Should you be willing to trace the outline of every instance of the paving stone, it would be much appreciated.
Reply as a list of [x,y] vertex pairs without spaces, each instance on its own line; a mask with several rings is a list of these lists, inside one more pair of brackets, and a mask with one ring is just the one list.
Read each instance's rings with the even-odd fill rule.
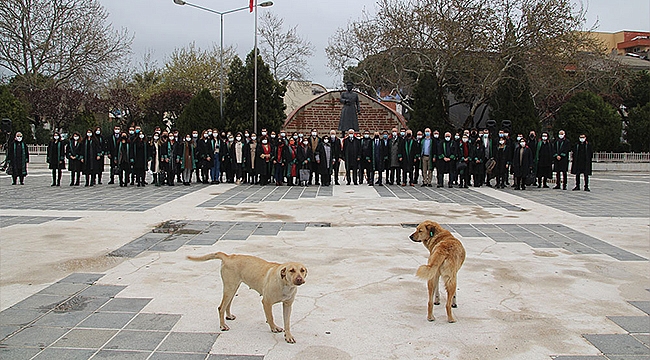
[[57,348],[73,348],[96,349],[100,348],[116,334],[118,330],[88,329],[73,329],[53,344],[52,347]]
[[38,292],[37,294],[60,295],[67,296],[71,296],[85,289],[90,285],[81,283],[72,283],[58,282],[53,284]]
[[6,325],[3,323],[0,327],[0,340],[5,338],[20,329],[21,329],[22,325]]
[[32,348],[10,347],[0,347],[0,359],[21,360],[28,360],[41,351],[41,348]]
[[142,310],[152,299],[150,298],[113,298],[105,304],[100,310],[102,312],[134,312],[136,313]]
[[42,317],[34,323],[34,326],[66,327],[74,327],[82,321],[92,313],[84,311],[56,312],[52,311]]
[[218,333],[202,333],[180,332],[171,332],[156,351],[167,352],[203,353],[208,354],[214,343],[219,335]]
[[650,355],[609,355],[606,357],[610,360],[650,360]]
[[208,354],[190,353],[184,353],[162,352],[154,352],[148,360],[205,360],[207,355]]
[[91,315],[81,323],[77,326],[84,328],[93,328],[116,329],[121,329],[132,319],[136,316],[136,313],[128,312],[130,313],[102,312],[98,312]]
[[630,333],[650,333],[650,316],[608,316],[607,318],[611,320],[621,327],[626,331]]
[[650,335],[648,334],[633,334],[631,335],[637,339],[637,340],[641,342],[645,345],[649,347],[650,347]]
[[135,330],[150,330],[167,331],[171,330],[176,323],[181,317],[181,315],[171,314],[161,314],[145,313],[141,313],[136,316],[136,318],[127,325],[126,329]]
[[104,349],[115,350],[147,350],[152,351],[160,344],[167,334],[166,332],[156,331],[138,331],[122,330],[104,346]]
[[152,352],[149,351],[144,352],[142,351],[131,351],[113,350],[109,350],[103,349],[96,354],[92,359],[100,359],[123,360],[146,360]]
[[71,349],[51,348],[47,348],[35,357],[34,360],[58,360],[62,359],[69,360],[84,360],[88,359],[93,355],[96,350],[94,349]]
[[155,251],[172,252],[178,250],[182,246],[193,239],[196,235],[185,234],[179,235],[175,234],[163,240],[162,240],[147,250],[150,251]]
[[608,359],[603,356],[597,355],[590,356],[592,355],[562,355],[558,356],[552,357],[553,360],[606,360]]
[[207,359],[208,360],[263,360],[265,356],[261,355],[237,355],[215,354],[210,354]]
[[54,308],[61,303],[67,300],[68,296],[54,295],[39,295],[35,294],[27,298],[12,306],[11,308],[18,309],[34,309],[49,310]]
[[583,336],[604,354],[608,356],[609,354],[618,355],[650,355],[650,348],[647,347],[633,337],[627,334],[585,334]]
[[126,286],[116,285],[94,285],[80,293],[81,296],[90,297],[113,297],[126,288]]
[[106,274],[92,273],[74,273],[70,275],[59,281],[59,283],[70,283],[89,284],[89,285],[94,283]]
[[26,309],[9,308],[0,312],[0,324],[5,325],[26,325],[45,314],[48,310]]
[[215,244],[219,239],[219,237],[215,237],[210,235],[211,234],[199,234],[189,241],[186,245],[202,245],[207,246]]
[[5,339],[0,342],[0,348],[5,345],[20,347],[37,347],[44,348],[50,345],[67,332],[69,331],[69,328],[52,327],[41,327],[31,326],[33,327],[28,327],[17,333]]
[[96,310],[108,302],[110,298],[106,297],[91,297],[76,295],[58,305],[53,309],[55,312],[76,311],[86,311],[91,312]]
[[650,301],[629,301],[627,302],[634,306],[646,313],[650,315]]
[[281,231],[305,231],[306,225],[306,223],[293,222],[289,222],[283,224]]

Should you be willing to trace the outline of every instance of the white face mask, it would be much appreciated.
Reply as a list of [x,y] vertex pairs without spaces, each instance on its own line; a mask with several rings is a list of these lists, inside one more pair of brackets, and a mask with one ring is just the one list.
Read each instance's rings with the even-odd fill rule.
[[298,139],[298,135],[294,135],[292,136],[294,140]]
[[16,140],[20,142],[21,140],[22,142],[23,137],[21,136],[17,137],[16,136]]
[[451,137],[447,136],[445,138],[446,141],[450,141],[451,139]]
[[235,139],[238,141],[242,140],[241,139],[241,136],[237,136]]
[[392,132],[392,136],[395,137],[397,136],[397,132]]
[[523,138],[521,136],[517,136],[517,141],[519,141]]
[[132,135],[134,134],[134,130],[129,130],[129,134]]
[[267,144],[268,142],[268,140],[264,139],[263,141],[262,139],[262,144]]
[[546,141],[548,138],[549,137],[543,136],[542,135],[542,140]]
[[74,141],[75,140],[79,140],[79,136],[73,136]]
[[434,138],[438,139],[439,138],[439,134],[434,134]]
[[143,134],[139,134],[139,138],[142,139],[146,136]]
[[501,144],[505,144],[505,140],[500,140],[499,143]]
[[257,139],[257,137],[255,136],[251,136],[251,140],[253,140],[253,141]]
[[422,135],[418,135],[416,136],[418,140],[422,139]]
[[579,140],[582,144],[583,143],[586,141],[586,138],[579,138]]
[[520,145],[522,148],[526,146],[526,142],[522,141],[521,143],[520,141]]
[[189,142],[190,140],[191,142],[191,137],[186,137],[185,140]]
[[154,135],[153,139],[156,140],[160,139],[159,138],[159,136],[155,135]]
[[276,138],[276,136],[277,135],[273,134],[272,133],[271,138]]
[[402,131],[401,133],[400,131],[400,134],[401,136],[405,136],[406,133]]
[[316,135],[317,137],[317,132],[311,132],[311,135],[315,137]]
[[207,134],[206,132],[204,135],[204,138],[208,138],[209,136],[208,132]]
[[456,135],[454,137],[455,140],[459,140],[460,138],[460,136]]
[[483,134],[484,139],[485,138],[488,138],[489,134]]
[[57,135],[55,136],[54,137],[55,140],[59,140],[59,136]]
[[266,136],[267,134],[267,132],[266,131],[262,131],[261,134],[262,136]]
[[364,134],[364,138],[367,138],[365,139],[369,138],[369,134]]
[[464,138],[466,137],[462,138],[462,142],[466,143],[467,141],[468,143],[468,138]]
[[169,140],[174,140],[175,137],[172,135],[170,135],[169,138]]
[[212,136],[213,132],[211,131],[209,131],[207,132],[208,136]]
[[303,141],[303,145],[307,146],[308,145],[308,141]]
[[329,141],[330,140],[326,138],[322,140],[325,142],[323,143],[328,143]]
[[91,137],[92,135],[92,133],[87,133],[87,137]]
[[198,138],[198,133],[193,133],[192,136],[194,138]]
[[119,134],[120,132],[120,130],[119,129],[115,129],[114,132],[115,134]]
[[281,133],[280,134],[281,137],[285,137],[286,135],[287,134],[283,132]]
[[101,133],[101,131],[100,130],[96,130],[95,133],[95,134],[100,135]]
[[558,136],[560,139],[564,139],[565,135],[563,134],[559,134]]

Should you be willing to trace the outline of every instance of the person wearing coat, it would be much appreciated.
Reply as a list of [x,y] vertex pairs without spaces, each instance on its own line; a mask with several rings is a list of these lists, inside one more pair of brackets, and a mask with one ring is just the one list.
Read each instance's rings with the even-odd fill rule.
[[64,143],[60,140],[60,135],[58,132],[54,132],[53,136],[53,140],[48,144],[47,150],[47,154],[46,159],[48,164],[48,168],[52,171],[52,182],[51,186],[60,186],[60,182],[62,175],[62,170],[65,169],[65,155],[66,157],[65,147]]
[[138,187],[145,187],[145,176],[149,160],[151,160],[151,150],[149,149],[149,145],[143,132],[139,132],[133,143],[131,147],[133,163],[133,170],[135,173],[135,179]]
[[458,144],[457,153],[458,164],[466,164],[459,167],[464,168],[459,171],[459,179],[460,177],[459,187],[464,188],[468,188],[470,179],[470,166],[472,149],[472,145],[469,141],[469,136],[464,133],[461,140]]
[[181,144],[178,145],[176,156],[176,161],[180,166],[182,173],[182,182],[184,186],[189,186],[191,182],[192,173],[196,167],[195,148],[191,135],[185,135],[185,141]]
[[580,175],[582,174],[584,178],[584,191],[590,191],[589,184],[589,177],[592,173],[592,163],[593,151],[591,146],[587,141],[585,133],[579,136],[579,142],[573,147],[571,173],[576,176],[576,186],[571,190],[575,191],[580,190]]
[[437,143],[437,139],[433,138],[430,128],[426,128],[424,132],[424,138],[421,140],[420,145],[421,152],[420,155],[421,162],[420,166],[422,170],[422,175],[423,181],[421,186],[424,187],[426,186],[431,187],[432,185],[433,167],[435,163],[436,159]]
[[119,167],[116,160],[116,156],[117,146],[120,141],[121,130],[119,126],[114,126],[114,131],[113,135],[105,139],[105,147],[104,151],[106,155],[109,159],[110,167],[110,179],[108,184],[114,184],[114,180],[115,176],[119,176]]
[[494,152],[494,157],[496,164],[492,174],[496,177],[496,184],[495,188],[499,188],[504,189],[506,185],[506,181],[508,177],[508,168],[511,163],[511,155],[512,153],[509,148],[510,146],[505,138],[499,138],[498,144]]
[[401,162],[402,172],[402,186],[406,186],[407,178],[408,176],[408,183],[411,187],[415,185],[414,172],[416,169],[416,164],[420,158],[420,151],[419,144],[413,136],[412,130],[407,130],[406,135],[402,143],[402,147],[401,152],[403,155],[403,161]]
[[[370,149],[369,153],[364,154],[364,158],[363,160],[369,163],[368,170],[368,180],[369,186],[382,185],[382,175],[384,163],[385,154],[383,153],[384,147],[383,149],[382,142],[379,132],[375,131],[372,139],[370,145]],[[378,181],[374,182],[374,177],[376,171],[378,174]]]
[[257,138],[257,135],[253,133],[250,136],[249,141],[245,144],[244,148],[246,153],[245,161],[245,165],[246,173],[248,177],[248,183],[253,184],[259,184],[259,174],[256,168],[257,164],[256,159],[257,149],[260,145]]
[[85,184],[86,187],[95,185],[97,176],[97,169],[101,155],[101,149],[98,142],[94,136],[92,129],[88,129],[86,135],[81,144],[81,153],[82,171],[85,176],[86,181]]
[[94,137],[98,144],[99,149],[98,154],[99,155],[96,159],[96,163],[94,167],[95,172],[97,179],[97,184],[102,184],[102,176],[104,169],[106,149],[106,143],[101,133],[101,128],[96,126],[95,131]]
[[239,184],[242,182],[244,171],[244,166],[246,162],[246,158],[245,145],[242,134],[240,132],[236,134],[235,139],[230,145],[230,151],[232,164],[232,168],[234,171],[235,184]]
[[27,163],[29,163],[29,151],[28,147],[23,140],[23,134],[20,132],[16,132],[14,139],[8,146],[6,158],[7,165],[11,170],[12,179],[13,179],[12,185],[16,185],[19,178],[20,180],[20,184],[24,186],[24,179],[27,174]]
[[82,151],[80,137],[80,133],[74,132],[72,136],[67,145],[66,152],[66,156],[69,162],[68,167],[71,175],[71,179],[70,186],[79,186],[80,178],[82,167]]
[[313,156],[315,160],[318,165],[318,170],[321,176],[321,184],[324,186],[331,186],[332,172],[333,168],[336,161],[334,150],[335,145],[330,142],[330,138],[326,135],[321,138],[315,154]]
[[551,143],[549,141],[548,133],[542,132],[541,139],[536,145],[535,166],[535,173],[538,179],[538,188],[543,187],[548,189],[547,181],[552,175],[553,151]]
[[213,143],[207,130],[204,130],[201,137],[196,140],[196,150],[197,156],[200,172],[201,178],[197,178],[197,182],[201,182],[205,184],[209,184],[209,176],[210,170],[214,165],[213,156],[214,158],[214,152]]
[[565,131],[561,129],[558,133],[558,138],[553,145],[554,169],[556,173],[556,185],[553,189],[560,189],[560,176],[562,173],[562,189],[565,190],[567,189],[567,177],[568,165],[569,161],[568,158],[571,147],[570,143],[565,137]]
[[118,176],[119,182],[120,187],[127,187],[129,183],[129,179],[132,166],[133,162],[132,152],[132,145],[126,132],[122,132],[120,135],[120,141],[117,143],[115,153],[115,161],[119,170]]
[[485,178],[485,164],[487,160],[485,151],[484,142],[479,139],[472,144],[471,148],[469,166],[469,172],[472,174],[474,187],[481,187]]
[[532,151],[526,144],[526,140],[522,138],[520,141],[519,146],[513,151],[512,166],[512,172],[515,178],[515,190],[525,190],[526,186],[526,176],[531,173],[534,165],[533,160]]
[[451,132],[446,132],[443,139],[438,144],[437,154],[438,158],[437,163],[437,181],[438,179],[437,187],[440,188],[444,186],[444,174],[448,174],[448,187],[452,189],[452,182],[455,177],[455,164],[456,156],[457,152],[455,144],[456,142],[451,139]]
[[342,154],[342,144],[340,139],[336,135],[336,131],[331,129],[330,134],[329,141],[331,145],[332,152],[333,164],[331,171],[332,175],[334,178],[335,185],[340,185],[339,180],[339,176],[340,162]]
[[381,136],[380,143],[382,156],[383,158],[382,168],[384,172],[384,176],[386,184],[389,184],[390,174],[391,170],[390,165],[390,142],[388,132],[387,130],[384,130]]
[[162,136],[162,142],[161,157],[162,165],[161,167],[163,171],[162,178],[161,182],[166,184],[170,186],[174,186],[175,173],[176,167],[176,155],[178,146],[175,137],[172,132],[169,134],[163,131]]
[[403,148],[403,137],[398,135],[397,128],[393,128],[391,135],[389,139],[389,153],[390,181],[387,174],[386,182],[392,185],[396,182],[395,181],[399,184],[401,181],[401,163],[403,159],[403,155],[401,152]]
[[160,140],[160,135],[156,132],[153,136],[149,144],[149,150],[151,161],[150,165],[150,169],[153,175],[153,182],[155,186],[161,186],[164,178],[163,174],[162,163],[162,153],[163,143],[161,139]]
[[[347,185],[350,185],[351,179],[356,186],[358,183],[358,166],[361,156],[360,141],[355,138],[353,129],[348,130],[348,136],[343,140],[342,153],[345,164],[346,170],[346,177]],[[351,171],[352,173],[352,179],[351,176]]]
[[260,139],[260,144],[256,146],[255,163],[256,161],[255,169],[259,176],[259,183],[263,186],[268,184],[270,180],[273,169],[273,146],[269,143],[269,139],[267,135],[262,135]]
[[284,162],[286,165],[286,170],[287,186],[294,186],[294,180],[298,174],[297,153],[297,146],[294,139],[291,138],[288,145],[283,148],[283,154]]

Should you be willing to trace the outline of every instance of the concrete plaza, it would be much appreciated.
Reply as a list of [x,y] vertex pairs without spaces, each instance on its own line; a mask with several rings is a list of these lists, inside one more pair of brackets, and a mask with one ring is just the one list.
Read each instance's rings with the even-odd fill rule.
[[[525,191],[498,190],[490,188],[448,189],[392,186],[274,187],[225,184],[138,188],[104,184],[90,188],[68,186],[67,172],[60,187],[50,187],[50,175],[43,165],[33,165],[24,186],[12,186],[9,177],[0,175],[0,359],[553,359],[650,359],[650,176],[646,173],[596,173],[590,185],[592,192],[529,188]],[[282,334],[272,334],[265,322],[259,295],[242,284],[231,308],[238,319],[228,322],[231,331],[220,332],[217,307],[221,298],[220,261],[197,263],[186,260],[186,255],[200,255],[217,251],[255,255],[270,261],[302,261],[310,271],[306,283],[298,289],[291,322],[296,344],[286,344]],[[463,242],[468,256],[459,274],[457,323],[448,324],[443,306],[435,306],[436,322],[426,321],[426,283],[413,274],[427,260],[428,250],[407,238],[416,224],[429,218],[443,224]],[[276,322],[282,324],[281,305],[274,306]]]

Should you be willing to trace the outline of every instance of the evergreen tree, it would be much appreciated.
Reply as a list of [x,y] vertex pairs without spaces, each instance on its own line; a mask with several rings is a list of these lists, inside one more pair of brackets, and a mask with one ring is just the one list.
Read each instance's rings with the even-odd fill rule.
[[[2,85],[0,88],[0,119],[7,118],[12,121],[12,134],[19,131],[23,133],[24,139],[27,142],[33,142],[34,138],[29,121],[27,116],[26,105],[23,103],[11,93],[8,85]],[[4,140],[4,138],[0,138],[0,142]]]
[[409,128],[415,131],[422,130],[428,127],[432,130],[438,130],[441,132],[450,131],[454,128],[449,122],[448,115],[444,105],[443,94],[434,75],[429,72],[424,72],[419,79],[414,88],[413,93],[414,100],[413,107],[412,116],[408,124]]
[[[253,130],[254,126],[253,122],[254,90],[254,54],[252,50],[247,57],[244,65],[239,58],[235,57],[230,66],[230,72],[228,76],[228,91],[225,95],[224,106],[224,113],[226,129],[233,131]],[[258,131],[263,128],[270,130],[279,131],[286,117],[284,113],[285,106],[283,99],[286,89],[285,83],[276,81],[271,73],[268,65],[263,62],[262,58],[258,55],[257,59],[258,75],[258,91],[257,95],[258,101],[257,109],[258,119]]]
[[574,96],[562,106],[558,112],[554,126],[554,132],[561,130],[565,130],[567,138],[573,143],[577,143],[580,134],[586,134],[589,142],[592,144],[594,151],[615,151],[620,142],[622,126],[622,121],[620,116],[612,106],[604,101],[601,97],[591,92],[586,91],[579,93]]
[[494,93],[489,100],[490,112],[490,117],[499,123],[503,120],[510,120],[512,123],[511,133],[516,134],[520,133],[526,135],[531,130],[540,131],[540,125],[536,108],[531,96],[529,80],[524,70],[521,66],[515,64],[506,69],[507,75],[500,81]]
[[643,106],[638,106],[630,110],[628,117],[627,140],[631,147],[631,150],[635,152],[650,152],[650,101]]
[[219,102],[213,97],[208,89],[204,89],[192,98],[179,117],[176,122],[176,126],[178,129],[181,136],[189,134],[194,130],[201,131],[208,128],[216,127],[220,129],[224,127],[219,124],[220,112]]

